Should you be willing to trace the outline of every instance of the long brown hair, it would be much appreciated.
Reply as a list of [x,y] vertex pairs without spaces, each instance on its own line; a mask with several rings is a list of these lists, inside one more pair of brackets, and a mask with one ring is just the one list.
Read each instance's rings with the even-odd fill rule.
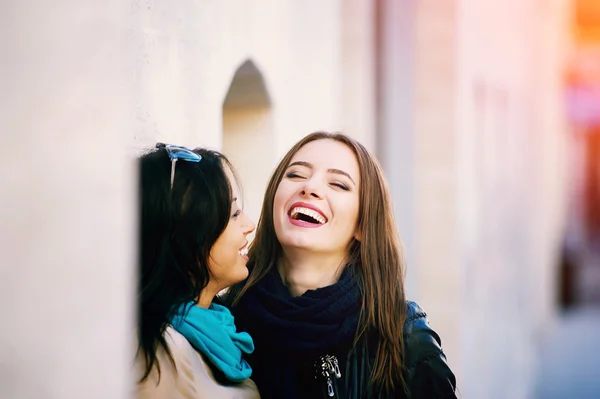
[[273,207],[275,194],[292,158],[300,148],[313,141],[327,139],[343,143],[351,149],[357,158],[360,171],[360,206],[358,220],[359,241],[353,240],[349,254],[350,259],[358,264],[357,270],[362,290],[362,308],[355,343],[369,330],[373,330],[378,336],[378,347],[370,379],[371,384],[391,393],[399,383],[405,387],[403,375],[404,363],[403,326],[406,318],[406,301],[404,289],[404,270],[405,266],[404,253],[394,219],[391,198],[381,168],[375,158],[371,156],[365,147],[353,139],[341,133],[315,132],[305,137],[292,147],[280,162],[271,177],[266,191],[255,238],[249,252],[251,271],[249,277],[243,286],[234,288],[230,293],[233,297],[233,307],[237,304],[246,291],[262,279],[277,262],[281,253],[281,246],[276,236],[273,218]]

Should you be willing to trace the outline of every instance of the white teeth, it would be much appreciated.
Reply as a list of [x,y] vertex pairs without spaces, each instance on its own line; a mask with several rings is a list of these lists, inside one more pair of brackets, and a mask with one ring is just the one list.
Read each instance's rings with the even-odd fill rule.
[[314,219],[320,223],[318,224],[323,224],[327,221],[326,220],[321,214],[311,209],[302,207],[297,207],[292,209],[290,215],[293,219],[299,213],[301,213],[310,217]]
[[248,248],[246,247],[242,249],[239,252],[241,256],[246,257],[248,256]]

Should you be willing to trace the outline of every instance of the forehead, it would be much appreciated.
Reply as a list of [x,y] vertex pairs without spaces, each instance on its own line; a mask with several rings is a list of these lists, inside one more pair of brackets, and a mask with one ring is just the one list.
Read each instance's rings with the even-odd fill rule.
[[298,161],[303,161],[312,164],[315,169],[338,169],[350,174],[355,181],[360,178],[360,172],[357,159],[353,151],[346,145],[337,141],[329,139],[322,139],[308,143],[299,149],[292,158],[290,163]]

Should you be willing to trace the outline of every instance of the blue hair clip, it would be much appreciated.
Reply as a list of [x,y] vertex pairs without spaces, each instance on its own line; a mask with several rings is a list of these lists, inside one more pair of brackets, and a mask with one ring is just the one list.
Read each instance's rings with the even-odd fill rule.
[[171,161],[171,188],[173,187],[175,171],[175,163],[179,160],[190,162],[201,162],[202,156],[185,147],[168,144],[161,143],[157,143],[155,148],[161,149],[165,149],[167,152]]

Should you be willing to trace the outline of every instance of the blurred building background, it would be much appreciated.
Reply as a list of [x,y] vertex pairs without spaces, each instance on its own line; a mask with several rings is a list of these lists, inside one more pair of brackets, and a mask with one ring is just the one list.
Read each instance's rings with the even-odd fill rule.
[[573,41],[571,54],[567,62],[566,87],[567,112],[572,129],[571,142],[571,162],[570,167],[573,178],[569,187],[570,206],[562,269],[561,273],[565,277],[561,289],[561,300],[564,307],[591,302],[600,303],[600,224],[600,2],[587,0],[576,2],[572,32]]
[[[0,273],[0,304],[6,323],[0,334],[0,398],[130,398],[133,380],[130,370],[135,317],[136,179],[134,156],[157,141],[221,149],[231,158],[243,180],[246,211],[257,220],[266,182],[277,161],[293,143],[312,130],[341,130],[361,141],[378,156],[390,181],[398,223],[408,253],[408,295],[427,309],[433,326],[440,334],[462,398],[546,398],[589,382],[577,398],[600,397],[600,375],[586,359],[600,348],[600,315],[589,307],[600,300],[600,2],[593,0],[308,0],[201,1],[109,0],[102,2],[59,0],[52,2],[3,2],[0,6],[0,106],[4,144],[1,149],[0,247],[4,256]],[[567,379],[563,369],[576,369]]]

